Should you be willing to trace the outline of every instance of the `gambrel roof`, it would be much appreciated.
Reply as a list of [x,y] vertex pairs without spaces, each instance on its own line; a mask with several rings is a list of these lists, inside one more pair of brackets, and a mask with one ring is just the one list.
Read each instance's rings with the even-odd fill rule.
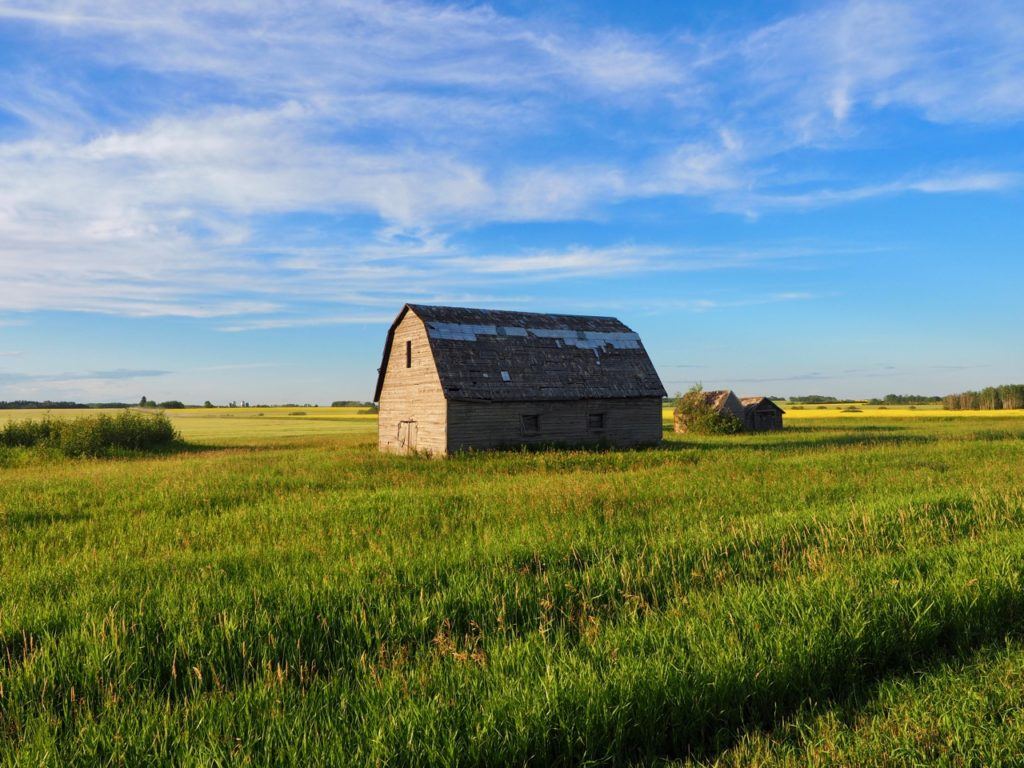
[[389,329],[374,399],[379,402],[395,329],[409,311],[423,320],[445,397],[450,400],[505,401],[562,400],[612,398],[662,397],[667,395],[638,335],[615,318],[518,312],[407,304]]

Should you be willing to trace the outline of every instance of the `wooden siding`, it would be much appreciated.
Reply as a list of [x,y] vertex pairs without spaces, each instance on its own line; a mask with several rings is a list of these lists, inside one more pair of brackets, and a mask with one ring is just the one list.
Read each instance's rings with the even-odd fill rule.
[[783,429],[783,415],[778,408],[769,404],[760,407],[756,406],[749,407],[746,414],[745,423],[746,429],[750,431],[774,431]]
[[[378,431],[380,451],[404,453],[412,449],[426,451],[433,454],[444,454],[446,450],[446,426],[447,404],[441,385],[424,324],[415,314],[409,312],[395,329],[388,359],[385,364],[383,383],[379,403]],[[411,367],[406,367],[407,342],[411,342]],[[411,446],[406,443],[411,437],[415,444]]]
[[[529,444],[594,444],[603,442],[624,447],[658,443],[662,436],[662,408],[661,397],[643,398],[521,402],[474,402],[453,400],[448,403],[447,447],[449,452]],[[539,415],[537,434],[523,434],[521,416]],[[589,427],[589,414],[605,413],[603,430]]]

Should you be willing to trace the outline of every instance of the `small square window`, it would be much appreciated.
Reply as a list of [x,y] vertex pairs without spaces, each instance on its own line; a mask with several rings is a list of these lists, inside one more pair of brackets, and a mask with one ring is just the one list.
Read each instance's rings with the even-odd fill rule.
[[588,416],[588,429],[595,431],[599,431],[605,428],[605,413],[590,413]]
[[412,344],[411,340],[407,340],[405,352],[406,352],[406,368],[411,368],[412,356]]
[[523,434],[535,434],[539,433],[539,415],[521,415],[521,429]]

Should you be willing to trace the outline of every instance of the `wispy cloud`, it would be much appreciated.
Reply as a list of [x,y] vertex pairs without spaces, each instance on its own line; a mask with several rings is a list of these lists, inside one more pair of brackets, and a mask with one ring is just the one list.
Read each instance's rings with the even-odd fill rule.
[[[645,35],[619,28],[585,28],[543,15],[513,17],[489,7],[361,0],[304,4],[135,0],[0,0],[0,24],[39,49],[34,64],[0,74],[0,109],[14,121],[0,143],[0,310],[28,312],[45,309],[212,320],[225,330],[286,328],[381,317],[376,308],[417,295],[481,295],[489,285],[668,270],[761,268],[774,262],[735,248],[701,254],[675,242],[506,250],[467,245],[460,235],[496,223],[602,219],[613,206],[654,199],[693,200],[711,209],[756,217],[901,195],[995,194],[1021,187],[1019,171],[984,158],[849,177],[829,161],[880,137],[874,123],[895,110],[938,124],[1007,125],[1024,119],[1024,14],[1012,4],[980,2],[966,18],[956,3],[840,1],[757,28]],[[322,222],[288,229],[281,223],[305,217]],[[97,72],[108,77],[102,89],[88,78]],[[723,307],[695,300],[692,310]]]
[[106,382],[158,377],[168,375],[171,371],[140,369],[116,369],[96,371],[49,373],[34,373],[0,372],[0,385],[7,385],[29,383],[50,383],[96,381]]
[[342,315],[299,317],[280,317],[248,320],[244,320],[221,326],[219,330],[226,332],[235,332],[259,330],[268,330],[305,327],[358,324],[359,325],[389,323],[393,320],[394,316],[381,313],[368,315]]

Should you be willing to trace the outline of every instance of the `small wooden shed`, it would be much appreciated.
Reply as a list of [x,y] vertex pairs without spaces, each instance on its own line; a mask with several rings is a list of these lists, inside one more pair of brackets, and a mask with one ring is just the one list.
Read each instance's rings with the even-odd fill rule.
[[783,416],[785,411],[767,397],[748,397],[740,399],[745,413],[743,417],[745,429],[749,431],[771,431],[783,429]]
[[[731,415],[742,421],[744,417],[744,408],[738,397],[730,390],[713,390],[701,392],[706,404],[714,411]],[[688,426],[686,420],[677,410],[674,417],[674,431],[678,433],[684,433],[688,431]]]
[[382,451],[401,453],[423,451],[440,456],[463,450],[527,444],[572,444],[605,443],[619,447],[658,443],[662,434],[662,399],[666,393],[638,335],[615,318],[532,313],[406,304],[388,331],[374,398],[379,405],[379,446]]

